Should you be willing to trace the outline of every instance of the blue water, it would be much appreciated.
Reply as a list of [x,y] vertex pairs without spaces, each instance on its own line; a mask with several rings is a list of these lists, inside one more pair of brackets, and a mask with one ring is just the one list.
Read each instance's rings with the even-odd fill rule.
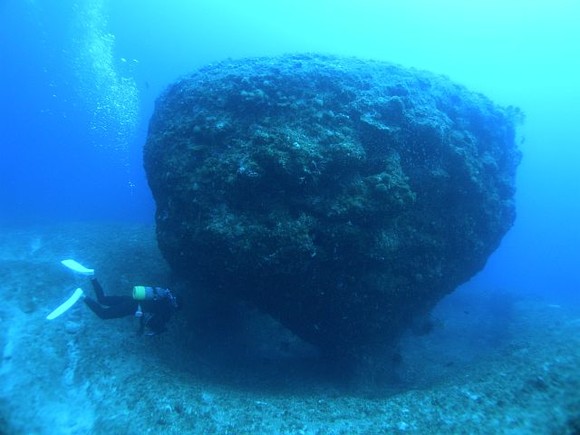
[[258,56],[307,51],[349,55],[385,60],[442,74],[490,97],[499,104],[519,106],[527,115],[522,132],[523,160],[518,172],[517,221],[483,272],[469,284],[544,295],[555,303],[579,303],[580,230],[580,184],[578,172],[580,165],[580,50],[580,2],[562,0],[552,1],[494,0],[482,2],[410,0],[405,2],[387,1],[297,0],[293,1],[227,0],[106,1],[102,0],[2,0],[0,10],[0,221],[26,224],[75,221],[153,221],[154,205],[143,171],[141,153],[156,96],[172,81],[200,66],[229,57]]

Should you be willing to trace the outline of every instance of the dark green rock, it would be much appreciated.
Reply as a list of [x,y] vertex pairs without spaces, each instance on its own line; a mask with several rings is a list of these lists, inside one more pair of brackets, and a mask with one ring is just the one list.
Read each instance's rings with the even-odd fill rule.
[[426,313],[438,300],[479,271],[514,222],[514,178],[520,155],[515,143],[514,126],[522,115],[516,109],[499,107],[480,94],[473,93],[443,77],[385,63],[346,58],[304,55],[227,61],[205,67],[169,87],[158,100],[151,121],[144,157],[148,179],[157,205],[157,236],[161,250],[175,272],[193,280],[202,280],[215,293],[252,302],[306,340],[333,354],[358,354],[375,345],[394,343],[415,316]]

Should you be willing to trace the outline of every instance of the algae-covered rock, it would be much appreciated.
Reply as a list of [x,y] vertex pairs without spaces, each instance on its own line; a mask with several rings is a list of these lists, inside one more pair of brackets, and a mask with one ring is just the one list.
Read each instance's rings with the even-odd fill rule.
[[515,143],[514,125],[521,115],[516,109],[497,107],[491,101],[440,76],[384,63],[347,58],[303,55],[226,61],[203,68],[169,87],[158,100],[151,120],[144,156],[146,172],[156,203],[157,239],[162,252],[175,272],[193,280],[201,280],[215,293],[252,302],[301,337],[330,353],[355,354],[380,343],[393,343],[416,316],[426,313],[438,300],[479,271],[514,222],[514,178],[520,155]]

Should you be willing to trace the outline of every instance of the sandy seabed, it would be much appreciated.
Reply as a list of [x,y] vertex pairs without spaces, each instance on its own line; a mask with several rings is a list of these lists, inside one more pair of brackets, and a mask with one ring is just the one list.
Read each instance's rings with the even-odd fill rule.
[[534,296],[514,295],[508,291],[462,288],[440,304],[434,312],[435,330],[422,337],[408,336],[401,345],[402,358],[393,384],[356,386],[327,375],[314,356],[287,348],[272,350],[272,343],[250,343],[251,350],[226,341],[227,331],[207,339],[202,346],[192,336],[203,332],[187,328],[184,318],[175,318],[168,332],[157,337],[138,337],[136,321],[131,318],[100,321],[80,302],[59,318],[49,322],[44,317],[79,286],[90,292],[88,279],[74,275],[60,264],[61,259],[73,258],[95,269],[100,280],[109,292],[128,294],[134,284],[163,285],[171,280],[170,273],[157,248],[153,227],[130,224],[83,223],[33,227],[0,226],[0,376],[0,434],[98,434],[189,433],[250,434],[267,433],[302,434],[458,433],[545,434],[580,434],[580,308]]

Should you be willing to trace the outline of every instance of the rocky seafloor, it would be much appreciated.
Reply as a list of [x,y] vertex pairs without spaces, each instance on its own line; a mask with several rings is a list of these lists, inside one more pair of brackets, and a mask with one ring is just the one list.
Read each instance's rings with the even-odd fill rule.
[[252,320],[252,309],[232,328],[232,314],[208,313],[206,327],[184,328],[182,315],[175,318],[167,334],[154,337],[137,337],[135,318],[100,321],[81,303],[52,322],[44,317],[79,285],[88,288],[86,278],[76,277],[59,264],[60,259],[73,258],[94,268],[107,291],[128,294],[133,284],[171,284],[171,275],[156,246],[154,227],[129,224],[86,223],[35,227],[0,227],[0,350],[0,434],[68,434],[217,433],[226,434],[291,433],[314,434],[441,433],[578,434],[580,430],[580,310],[555,299],[466,285],[447,298],[434,309],[435,329],[425,336],[408,335],[402,342],[396,373],[389,382],[376,382],[372,379],[344,380],[336,373],[330,373],[314,352],[273,322]]

